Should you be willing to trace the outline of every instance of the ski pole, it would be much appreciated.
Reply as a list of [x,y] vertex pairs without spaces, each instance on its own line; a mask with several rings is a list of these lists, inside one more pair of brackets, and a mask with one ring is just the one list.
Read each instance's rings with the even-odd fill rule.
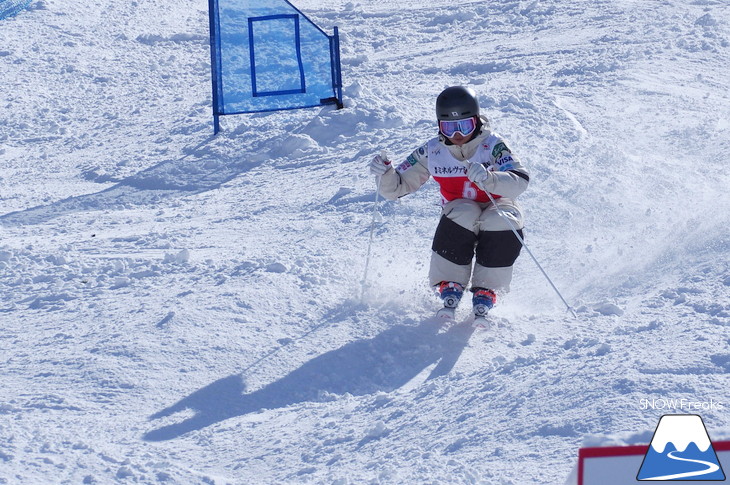
[[[511,220],[502,210],[496,202],[492,195],[487,191],[485,191],[491,202],[500,217],[501,216],[509,225],[511,230],[530,256],[556,293],[565,305],[568,311],[577,319],[577,314],[573,308],[566,300],[536,258],[524,241],[524,238],[521,236]],[[466,162],[468,167],[472,163],[468,159]]]
[[[361,291],[360,302],[363,303],[366,288],[368,271],[371,258],[371,250],[373,241],[378,209],[379,198],[380,192],[381,176],[378,176],[376,183],[376,191],[372,214],[368,246],[365,267],[364,274],[361,283]],[[381,155],[384,160],[387,160],[387,156],[384,153]]]

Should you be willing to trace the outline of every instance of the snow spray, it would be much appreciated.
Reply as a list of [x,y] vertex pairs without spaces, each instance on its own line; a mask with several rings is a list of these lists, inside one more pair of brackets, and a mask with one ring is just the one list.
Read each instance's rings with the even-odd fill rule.
[[[539,269],[545,277],[553,289],[557,294],[565,305],[568,311],[577,319],[577,315],[571,304],[570,306],[553,282],[524,241],[523,237],[518,232],[516,228],[510,219],[502,210],[488,191],[485,191],[491,202],[495,208],[499,216],[506,220],[513,233],[528,253]],[[472,162],[469,160],[464,160],[467,168],[471,166]]]

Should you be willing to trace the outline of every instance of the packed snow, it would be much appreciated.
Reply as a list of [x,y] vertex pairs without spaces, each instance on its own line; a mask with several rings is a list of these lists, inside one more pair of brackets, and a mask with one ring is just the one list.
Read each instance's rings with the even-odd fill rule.
[[[561,485],[572,476],[581,445],[648,443],[661,415],[673,412],[700,413],[713,440],[730,436],[730,240],[727,160],[730,152],[730,6],[726,0],[601,0],[586,2],[500,0],[455,2],[298,0],[294,3],[327,32],[340,27],[345,106],[223,117],[221,134],[213,137],[207,1],[38,0],[0,26],[0,483],[414,484]],[[434,98],[444,87],[458,84],[474,87],[487,117],[531,170],[531,185],[520,198],[527,217],[526,242],[579,317],[572,317],[525,251],[517,262],[511,293],[501,296],[489,330],[473,331],[464,304],[457,325],[445,326],[432,317],[440,305],[426,282],[431,241],[439,216],[439,194],[433,182],[397,202],[381,201],[374,217],[375,184],[366,164],[383,150],[399,161],[435,134]],[[672,399],[720,405],[676,410],[642,404]],[[366,283],[362,284],[372,223],[375,229]]]

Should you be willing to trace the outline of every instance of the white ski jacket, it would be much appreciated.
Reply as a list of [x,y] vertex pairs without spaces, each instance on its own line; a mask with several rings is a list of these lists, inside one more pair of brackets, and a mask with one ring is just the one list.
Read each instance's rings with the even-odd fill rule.
[[[447,144],[447,139],[441,134],[414,151],[405,161],[396,167],[392,167],[381,176],[380,194],[387,199],[393,200],[416,191],[432,177],[440,186],[442,205],[457,199],[469,199],[484,203],[489,201],[488,192],[496,199],[502,197],[514,199],[526,189],[529,182],[529,174],[526,168],[510,150],[501,136],[491,131],[485,121],[477,136],[462,146]],[[466,177],[468,162],[484,164],[490,174],[483,184],[476,185]]]

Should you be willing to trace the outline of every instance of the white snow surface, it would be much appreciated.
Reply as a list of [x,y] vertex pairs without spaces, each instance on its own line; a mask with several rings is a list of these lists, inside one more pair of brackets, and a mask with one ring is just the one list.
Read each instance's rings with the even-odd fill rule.
[[[35,0],[26,11],[0,22],[0,428],[0,484],[142,483],[219,484],[563,484],[572,471],[581,445],[648,443],[661,415],[672,411],[641,405],[651,399],[725,405],[676,410],[701,414],[713,440],[728,435],[730,395],[730,210],[728,164],[730,149],[730,5],[726,0],[597,1],[522,0],[400,2],[301,0],[294,3],[329,33],[336,24],[341,31],[345,109],[323,108],[222,118],[223,132],[212,137],[207,4],[204,0]],[[364,301],[360,299],[375,193],[367,162],[383,149],[398,161],[435,134],[434,99],[444,86],[467,83],[478,91],[485,114],[531,170],[532,182],[523,196],[529,246],[579,315],[572,318],[526,253],[517,261],[511,293],[501,296],[489,330],[472,332],[464,304],[456,326],[443,327],[431,317],[439,304],[426,284],[431,240],[440,213],[435,183],[395,203],[381,203]]]

